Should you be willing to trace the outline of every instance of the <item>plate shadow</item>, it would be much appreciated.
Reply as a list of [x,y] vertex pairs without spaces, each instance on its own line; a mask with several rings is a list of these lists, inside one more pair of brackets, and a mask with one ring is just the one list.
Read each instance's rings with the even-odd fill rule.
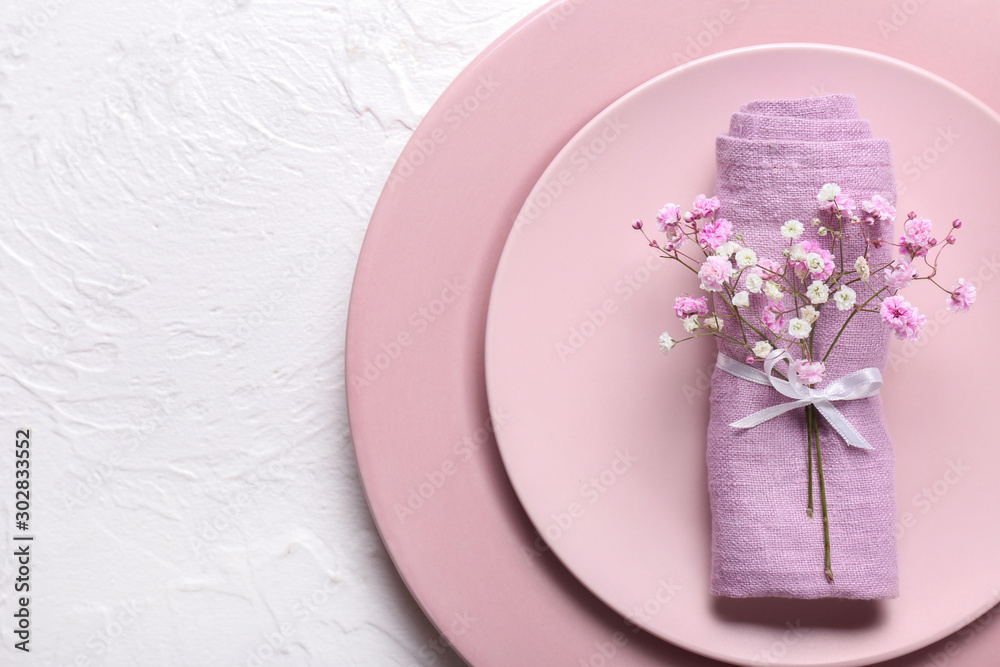
[[717,598],[713,604],[714,613],[726,621],[776,628],[785,627],[790,623],[812,628],[857,629],[870,629],[878,626],[885,620],[884,602],[879,600],[855,600],[830,598],[816,599],[756,598]]

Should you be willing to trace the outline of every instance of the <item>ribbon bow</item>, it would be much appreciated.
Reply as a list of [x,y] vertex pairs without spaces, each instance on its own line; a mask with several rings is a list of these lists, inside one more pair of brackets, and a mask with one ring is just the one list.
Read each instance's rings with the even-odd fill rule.
[[[717,367],[737,377],[762,385],[770,385],[777,391],[791,400],[759,411],[730,424],[734,428],[751,428],[796,408],[813,405],[850,446],[865,449],[874,449],[832,403],[836,401],[855,400],[871,397],[878,393],[883,383],[880,371],[872,367],[859,370],[833,382],[823,389],[816,389],[803,385],[798,379],[791,356],[785,349],[776,349],[765,359],[763,372],[720,353],[717,360]],[[775,364],[782,360],[788,360],[788,381],[772,375]]]

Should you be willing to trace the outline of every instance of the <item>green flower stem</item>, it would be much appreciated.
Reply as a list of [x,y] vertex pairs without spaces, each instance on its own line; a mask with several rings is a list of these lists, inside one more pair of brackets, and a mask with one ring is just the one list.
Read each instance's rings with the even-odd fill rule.
[[823,362],[825,362],[834,348],[840,337],[854,316],[863,309],[882,292],[887,288],[883,287],[873,294],[858,308],[851,312],[841,327],[822,359]]
[[818,416],[814,406],[810,405],[805,409],[812,411],[813,429],[816,447],[817,465],[820,493],[820,497],[823,520],[824,544],[825,566],[825,575],[828,581],[832,583],[834,579],[831,560],[831,555],[828,512],[825,489],[825,483],[822,462],[822,458],[818,427]]
[[735,293],[732,287],[724,284],[725,291],[729,297],[728,304],[732,313],[737,320],[743,340],[743,345],[749,349],[749,344],[744,327],[744,319],[740,314],[737,307],[732,302]]
[[[839,229],[841,233],[839,240],[839,247],[840,265],[842,272],[844,268],[844,247],[843,236],[844,226],[843,217],[842,213],[838,209],[837,216],[839,223]],[[835,239],[835,243],[836,243],[838,239]]]
[[806,511],[808,517],[811,521],[814,513],[813,486],[813,437],[812,410],[807,407],[805,411],[807,424],[808,444],[808,499]]

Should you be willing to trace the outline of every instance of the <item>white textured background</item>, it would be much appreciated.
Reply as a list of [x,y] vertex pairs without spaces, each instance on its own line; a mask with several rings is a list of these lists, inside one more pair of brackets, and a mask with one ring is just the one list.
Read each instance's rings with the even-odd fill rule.
[[[476,53],[542,1],[392,0],[0,0],[0,443],[0,530],[4,546],[0,595],[0,663],[54,666],[419,665],[461,665],[454,653],[431,660],[437,634],[413,602],[381,546],[362,494],[348,432],[343,381],[345,319],[352,275],[368,219],[393,163],[429,106]],[[13,439],[17,427],[32,432],[32,652],[27,656],[13,648]]]

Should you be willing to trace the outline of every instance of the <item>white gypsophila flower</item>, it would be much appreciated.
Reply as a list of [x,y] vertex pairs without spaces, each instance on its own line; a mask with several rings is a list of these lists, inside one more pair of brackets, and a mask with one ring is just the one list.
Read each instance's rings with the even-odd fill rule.
[[789,250],[788,256],[791,261],[796,262],[800,262],[805,261],[807,254],[804,249],[801,245],[793,245]]
[[843,285],[834,295],[834,301],[838,310],[845,311],[853,309],[856,303],[856,293],[853,289],[846,285]]
[[764,285],[763,291],[768,298],[775,302],[781,301],[784,295],[778,284],[773,281],[767,281]]
[[758,260],[756,252],[749,248],[742,248],[736,252],[735,256],[738,269],[745,269],[756,265]]
[[855,263],[855,269],[861,279],[866,282],[868,281],[871,275],[870,267],[868,262],[864,256],[859,256]]
[[705,318],[704,323],[705,327],[713,331],[721,331],[724,325],[724,321],[720,318],[716,317]]
[[829,287],[823,282],[815,279],[809,286],[806,291],[806,295],[812,304],[818,305],[827,302],[829,297]]
[[669,353],[672,348],[676,345],[676,342],[668,333],[664,332],[659,338],[659,343],[660,349],[663,354]]
[[740,245],[733,241],[726,241],[718,246],[715,254],[725,259],[728,259],[740,249]]
[[747,275],[745,283],[748,291],[752,293],[760,293],[764,284],[763,278],[759,275],[755,273]]
[[812,325],[818,320],[819,312],[816,308],[810,305],[801,307],[799,314],[801,318],[805,320]]
[[821,255],[817,253],[808,253],[805,257],[805,264],[810,273],[818,273],[823,271],[825,267],[825,263]]
[[761,340],[756,343],[753,348],[753,352],[758,358],[765,359],[773,350],[773,346],[769,342]]
[[817,200],[820,202],[834,201],[837,195],[840,194],[841,190],[840,186],[834,183],[826,183],[821,188],[817,196]]
[[700,327],[699,320],[697,315],[692,315],[682,320],[683,326],[686,332],[691,333],[698,329]]
[[800,340],[807,338],[811,331],[812,325],[804,319],[800,318],[794,318],[790,320],[788,327],[788,332],[791,337]]
[[747,291],[741,291],[736,293],[733,297],[732,302],[733,305],[739,307],[749,307],[749,295]]
[[801,237],[804,232],[804,225],[799,220],[793,219],[785,222],[781,228],[781,234],[786,238],[792,240],[796,240]]

